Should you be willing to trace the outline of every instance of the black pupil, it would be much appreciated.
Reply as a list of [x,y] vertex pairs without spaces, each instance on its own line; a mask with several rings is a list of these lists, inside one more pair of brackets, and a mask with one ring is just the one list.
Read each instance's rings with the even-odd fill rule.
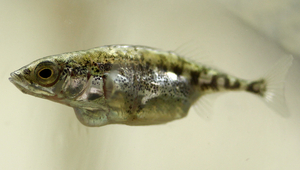
[[44,69],[39,72],[39,76],[46,79],[47,78],[48,78],[52,75],[52,71],[49,69]]

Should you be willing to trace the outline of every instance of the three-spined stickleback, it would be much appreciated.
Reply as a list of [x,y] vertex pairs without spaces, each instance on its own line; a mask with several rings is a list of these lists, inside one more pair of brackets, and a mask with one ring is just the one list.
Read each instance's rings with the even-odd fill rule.
[[38,97],[47,99],[73,107],[80,122],[87,126],[100,126],[111,124],[144,125],[159,124],[182,118],[186,116],[191,106],[198,103],[199,100],[211,93],[215,93],[223,91],[247,91],[263,98],[269,106],[282,114],[286,114],[286,110],[278,107],[284,107],[283,90],[283,81],[288,70],[292,62],[292,57],[287,57],[279,61],[266,77],[252,81],[242,79],[234,77],[207,66],[190,62],[183,57],[171,51],[164,51],[152,48],[141,46],[119,45],[108,45],[87,50],[72,52],[49,56],[39,59],[19,69],[11,74],[10,81],[18,87],[23,92]]

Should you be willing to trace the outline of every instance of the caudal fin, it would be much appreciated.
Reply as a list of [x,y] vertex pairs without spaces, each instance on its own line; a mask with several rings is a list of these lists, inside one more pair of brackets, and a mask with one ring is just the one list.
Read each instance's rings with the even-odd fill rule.
[[281,59],[265,74],[263,78],[257,81],[251,82],[248,85],[246,90],[261,96],[267,105],[272,109],[281,115],[285,117],[289,116],[289,112],[286,104],[284,91],[285,83],[285,79],[288,71],[291,65],[293,60],[293,56],[288,56]]

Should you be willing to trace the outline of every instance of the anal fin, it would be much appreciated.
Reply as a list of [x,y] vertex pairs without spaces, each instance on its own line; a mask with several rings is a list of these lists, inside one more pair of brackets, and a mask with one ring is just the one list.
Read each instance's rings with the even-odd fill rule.
[[207,121],[211,120],[212,116],[214,111],[213,110],[214,103],[217,98],[225,92],[218,92],[220,93],[216,93],[206,94],[200,97],[192,106],[192,107],[200,117]]

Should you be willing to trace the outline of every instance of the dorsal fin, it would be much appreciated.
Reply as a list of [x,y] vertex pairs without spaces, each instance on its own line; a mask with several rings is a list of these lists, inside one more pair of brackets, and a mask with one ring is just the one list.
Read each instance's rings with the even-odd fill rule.
[[173,51],[183,57],[188,61],[195,63],[199,65],[213,65],[213,61],[212,60],[209,56],[207,51],[202,47],[199,45],[201,44],[199,41],[195,40],[191,40],[185,43],[184,43],[176,49]]

